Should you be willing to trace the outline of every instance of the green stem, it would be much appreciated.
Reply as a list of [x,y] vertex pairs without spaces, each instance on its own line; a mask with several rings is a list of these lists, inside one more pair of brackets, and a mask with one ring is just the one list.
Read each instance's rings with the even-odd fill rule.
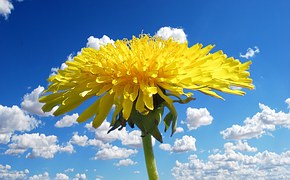
[[151,136],[152,135],[148,134],[144,136],[146,137],[142,137],[143,145],[144,154],[145,158],[147,171],[149,179],[150,180],[157,180],[159,179],[158,174],[157,168],[156,166],[156,162],[154,156],[153,148],[152,147]]

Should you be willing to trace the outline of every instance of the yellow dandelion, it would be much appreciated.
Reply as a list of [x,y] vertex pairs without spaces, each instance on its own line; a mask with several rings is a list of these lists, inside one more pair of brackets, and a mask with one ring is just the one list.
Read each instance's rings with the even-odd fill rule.
[[209,45],[203,48],[202,44],[196,44],[189,48],[187,42],[183,43],[176,42],[172,39],[165,40],[160,38],[142,34],[138,37],[134,37],[130,40],[125,39],[121,40],[117,40],[114,44],[108,44],[102,47],[98,50],[91,48],[84,48],[80,54],[73,58],[73,61],[66,61],[67,67],[56,74],[48,78],[49,86],[39,101],[45,103],[42,109],[46,112],[51,111],[55,106],[59,106],[54,115],[60,115],[68,112],[74,109],[87,100],[97,96],[96,101],[81,113],[77,120],[79,122],[83,122],[93,117],[93,121],[92,125],[96,128],[100,126],[108,115],[114,104],[115,106],[109,132],[118,128],[120,129],[128,124],[133,128],[135,124],[141,130],[142,134],[143,147],[149,179],[159,179],[151,143],[151,135],[162,143],[162,137],[159,131],[158,126],[161,121],[163,115],[164,107],[167,107],[169,111],[163,120],[165,127],[165,131],[171,126],[173,135],[177,122],[177,114],[173,102],[186,103],[194,99],[191,91],[196,90],[211,96],[223,99],[216,91],[240,95],[245,93],[237,88],[232,88],[233,86],[244,88],[253,89],[252,81],[249,77],[248,71],[251,61],[243,63],[232,57],[228,57],[221,51],[210,53],[214,45]]
[[51,92],[50,94],[42,96],[39,101],[45,103],[42,109],[46,112],[51,111],[53,107],[59,106],[54,115],[60,115],[70,111],[77,107],[85,101],[93,97],[99,98],[81,114],[76,121],[83,122],[94,116],[93,125],[95,128],[99,127],[108,115],[113,105],[115,105],[112,122],[115,123],[117,115],[128,121],[135,111],[142,115],[146,116],[163,104],[168,107],[171,113],[167,119],[171,119],[175,116],[173,103],[177,101],[181,103],[185,103],[193,99],[191,93],[185,93],[184,90],[197,90],[211,96],[223,98],[213,90],[240,95],[244,95],[243,91],[231,88],[232,86],[253,89],[252,81],[249,77],[248,69],[251,61],[243,63],[231,57],[229,58],[221,51],[210,53],[214,45],[209,45],[203,48],[202,44],[196,44],[191,47],[186,43],[179,43],[171,39],[165,40],[160,38],[142,34],[139,38],[133,36],[132,40],[117,40],[114,44],[110,44],[103,46],[98,50],[91,48],[84,48],[81,53],[73,58],[73,61],[66,61],[67,68],[58,71],[56,75],[51,76],[48,80],[50,84],[48,88],[45,92]]

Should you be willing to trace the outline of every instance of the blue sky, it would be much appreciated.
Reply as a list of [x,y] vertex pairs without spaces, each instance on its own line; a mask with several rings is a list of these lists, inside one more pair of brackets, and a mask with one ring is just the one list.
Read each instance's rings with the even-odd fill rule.
[[99,130],[93,130],[88,122],[79,125],[74,121],[85,106],[63,116],[57,117],[41,112],[37,99],[43,89],[47,87],[47,78],[68,59],[77,54],[83,47],[95,45],[99,41],[107,41],[103,34],[113,40],[129,38],[142,32],[153,35],[163,27],[169,27],[166,32],[174,34],[175,28],[183,29],[176,34],[182,36],[184,31],[190,46],[196,43],[215,44],[215,51],[222,49],[229,56],[233,56],[243,62],[253,60],[250,72],[256,89],[248,92],[244,97],[222,94],[225,101],[206,96],[198,92],[194,92],[197,100],[185,105],[177,105],[178,115],[178,132],[171,137],[169,132],[163,134],[164,143],[155,142],[154,147],[160,179],[201,179],[205,178],[240,179],[250,178],[289,179],[290,157],[290,113],[289,49],[290,35],[290,2],[285,0],[277,1],[272,0],[264,1],[253,0],[187,1],[119,1],[98,2],[91,0],[81,1],[73,0],[51,1],[23,0],[0,0],[0,58],[1,62],[0,117],[0,179],[137,179],[147,179],[143,155],[138,130],[129,128],[107,135],[108,123],[104,123]]

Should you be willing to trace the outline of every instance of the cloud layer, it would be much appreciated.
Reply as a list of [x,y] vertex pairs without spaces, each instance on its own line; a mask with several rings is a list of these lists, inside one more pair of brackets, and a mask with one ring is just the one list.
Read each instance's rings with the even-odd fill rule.
[[38,157],[47,158],[45,159],[53,158],[55,154],[59,152],[63,152],[72,153],[73,151],[73,146],[69,144],[65,146],[61,146],[57,144],[58,139],[57,136],[53,135],[47,136],[43,134],[36,133],[30,134],[24,133],[26,134],[18,135],[14,135],[12,138],[12,143],[8,145],[9,149],[5,151],[5,154],[12,155],[20,155],[27,151],[31,149],[31,152],[26,153],[26,158],[33,158]]
[[[261,112],[256,113],[253,117],[249,118],[249,117],[244,120],[244,125],[235,125],[220,132],[222,134],[224,139],[229,139],[236,140],[245,139],[258,138],[267,133],[268,132],[276,130],[276,126],[281,126],[290,129],[290,112],[286,113],[281,111],[277,112],[276,111],[275,109],[271,109],[271,108],[265,105],[260,103],[259,107],[261,110]],[[285,102],[289,105],[289,100],[288,98]]]
[[27,114],[21,109],[17,106],[8,107],[0,105],[0,143],[1,143],[5,144],[9,142],[12,135],[15,131],[23,132],[28,131],[29,131],[37,127],[40,122],[33,117]]
[[189,180],[200,179],[263,179],[267,176],[267,179],[287,179],[290,175],[289,169],[290,167],[290,151],[282,152],[284,153],[279,154],[272,152],[266,151],[260,152],[253,154],[246,154],[247,151],[252,153],[257,151],[257,148],[249,146],[246,142],[240,142],[239,140],[238,144],[226,143],[224,146],[224,152],[222,153],[212,154],[208,156],[207,161],[200,159],[195,154],[188,156],[188,162],[184,163],[177,161],[171,171],[174,178],[178,180],[182,180],[185,179]]

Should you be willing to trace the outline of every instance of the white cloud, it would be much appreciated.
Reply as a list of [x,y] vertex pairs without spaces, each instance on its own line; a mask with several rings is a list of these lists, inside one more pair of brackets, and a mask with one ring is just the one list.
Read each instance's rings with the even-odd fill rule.
[[235,90],[241,90],[243,88],[240,87],[231,85],[230,88],[230,89]]
[[185,135],[185,136],[182,137],[182,139],[176,139],[172,148],[172,151],[175,152],[181,152],[192,151],[196,151],[196,147],[195,145],[196,139],[194,137]]
[[185,130],[181,127],[177,127],[175,133],[183,133],[184,131]]
[[3,133],[3,135],[0,131],[1,135],[0,133],[0,143],[4,144],[8,144],[6,143],[10,142],[10,140],[12,133]]
[[97,50],[99,50],[101,46],[104,46],[108,44],[109,43],[113,44],[115,42],[107,36],[105,35],[104,34],[102,38],[95,38],[94,36],[90,36],[87,40],[88,41],[87,43],[87,47],[89,47],[93,48]]
[[133,171],[134,174],[140,174],[140,171]]
[[70,127],[77,123],[76,119],[79,117],[78,113],[75,113],[71,115],[66,115],[60,120],[56,122],[55,127],[60,128],[66,127]]
[[257,113],[251,118],[246,118],[246,119],[243,126],[237,125],[235,125],[220,132],[223,136],[224,139],[233,139],[237,140],[244,139],[258,138],[260,137],[268,131],[274,131],[276,128],[276,126],[281,126],[290,129],[290,112],[286,113],[285,113],[281,111],[277,112],[273,109],[272,109],[265,105],[260,103],[259,107],[262,111]]
[[290,108],[290,98],[289,98],[285,100],[285,103],[289,104],[288,105],[289,110]]
[[30,134],[26,134],[26,133],[22,135],[14,135],[12,138],[12,143],[8,145],[9,149],[5,151],[5,154],[13,155],[17,155],[22,154],[27,151],[27,150],[32,149],[26,156],[26,158],[42,157],[45,158],[53,158],[56,153],[59,152],[63,152],[72,153],[74,149],[73,150],[73,145],[69,144],[65,146],[61,146],[57,144],[57,137],[53,135],[47,136],[43,134],[36,133]]
[[104,177],[99,175],[97,175],[96,178],[96,180],[100,180],[104,179]]
[[159,148],[166,151],[171,151],[172,149],[171,145],[167,143],[163,143],[159,145]]
[[156,36],[161,37],[161,38],[166,40],[170,38],[173,38],[173,40],[178,42],[183,43],[187,41],[186,35],[184,31],[183,30],[183,29],[167,27],[163,27],[159,29],[155,35]]
[[44,172],[43,174],[34,175],[30,177],[29,176],[29,180],[50,180],[49,173],[48,172]]
[[263,179],[267,176],[267,179],[287,179],[290,175],[289,169],[290,167],[290,151],[284,152],[280,154],[275,153],[266,151],[262,152],[258,152],[252,155],[240,153],[236,151],[244,151],[253,153],[257,151],[257,149],[253,147],[250,147],[247,143],[243,142],[239,142],[236,144],[224,144],[224,153],[220,153],[214,154],[209,155],[206,161],[198,158],[197,155],[190,155],[187,162],[183,163],[178,161],[177,160],[175,165],[171,171],[174,178],[178,180],[189,179],[189,180],[194,179]]
[[83,147],[86,146],[87,146],[88,137],[86,135],[82,136],[79,136],[77,132],[73,134],[73,136],[69,142],[73,144],[76,144]]
[[169,144],[161,144],[160,143],[159,148],[166,151],[170,151],[171,153],[175,152],[176,153],[192,151],[196,151],[196,147],[195,145],[196,139],[194,137],[185,135],[180,139],[176,139],[173,146],[172,146]]
[[98,159],[102,160],[117,159],[127,158],[132,155],[137,153],[138,151],[134,149],[130,149],[122,148],[115,146],[111,146],[113,147],[105,148],[104,148],[100,150],[96,153],[96,155],[93,159],[97,160]]
[[4,16],[5,19],[8,19],[9,14],[11,14],[11,12],[14,8],[14,7],[10,0],[0,0],[0,15]]
[[131,147],[138,148],[142,147],[142,145],[141,132],[138,130],[134,130],[130,132],[127,131],[125,127],[121,130],[120,131],[116,129],[117,130],[111,131],[109,134],[108,132],[110,128],[110,123],[105,120],[101,125],[100,127],[96,129],[92,127],[92,125],[88,123],[85,126],[88,130],[95,133],[95,139],[99,140],[105,143],[114,141],[119,140],[121,141],[122,145],[130,146]]
[[105,143],[99,140],[95,139],[89,139],[87,142],[87,146],[93,146],[101,148],[107,148],[112,146],[108,143]]
[[89,139],[86,135],[80,136],[76,131],[73,136],[69,142],[69,143],[74,144],[76,144],[83,147],[88,146],[93,146],[101,148],[107,148],[112,146],[108,143],[105,143],[100,140],[96,139]]
[[74,170],[74,168],[69,168],[64,171],[65,172],[73,172]]
[[257,150],[257,148],[249,146],[247,142],[239,141],[237,141],[236,144],[231,143],[229,142],[224,144],[224,148],[226,152],[229,151],[236,151],[251,152],[256,152]]
[[69,180],[69,178],[66,174],[62,173],[57,173],[54,179],[55,180]]
[[123,159],[118,162],[119,163],[114,163],[114,166],[129,166],[137,164],[138,163],[130,159]]
[[4,143],[5,144],[9,142],[12,135],[15,131],[21,131],[19,132],[29,131],[37,127],[40,122],[33,117],[27,114],[17,106],[8,107],[0,105],[0,143]]
[[107,132],[109,131],[110,127],[110,123],[105,120],[101,125],[100,127],[96,129],[92,127],[91,122],[90,124],[86,124],[85,127],[89,130],[93,132],[95,132],[95,138],[104,142],[112,142],[116,140],[121,139],[124,135],[125,137],[126,131],[124,127],[121,131],[115,130],[113,131],[108,134]]
[[87,179],[86,174],[82,174],[78,173],[78,175],[77,173],[73,179],[74,180],[86,180]]
[[44,90],[44,87],[40,86],[37,87],[37,88],[33,90],[30,94],[25,94],[23,100],[23,102],[21,102],[21,108],[26,111],[32,114],[36,114],[37,115],[46,117],[49,116],[53,116],[53,113],[57,108],[58,107],[54,107],[51,112],[43,112],[43,110],[41,109],[44,104],[45,103],[40,103],[38,100],[41,94]]
[[[121,139],[122,145],[125,145],[136,148],[141,148],[142,146],[142,144],[141,131],[137,130],[134,130],[128,133],[126,130],[124,136],[121,136]],[[152,141],[154,145],[154,140]]]
[[27,178],[27,174],[29,174],[29,170],[27,169],[26,169],[22,171],[20,171],[12,170],[10,165],[4,165],[0,164],[0,179],[25,179]]
[[248,59],[254,56],[260,52],[259,48],[257,46],[253,47],[256,49],[254,51],[252,48],[248,48],[246,54],[241,54],[240,52],[240,57]]
[[197,129],[198,127],[208,125],[212,123],[213,119],[209,112],[206,108],[200,108],[200,109],[188,107],[186,112],[187,118],[186,116],[186,121],[181,123],[186,123],[187,126],[189,130]]

